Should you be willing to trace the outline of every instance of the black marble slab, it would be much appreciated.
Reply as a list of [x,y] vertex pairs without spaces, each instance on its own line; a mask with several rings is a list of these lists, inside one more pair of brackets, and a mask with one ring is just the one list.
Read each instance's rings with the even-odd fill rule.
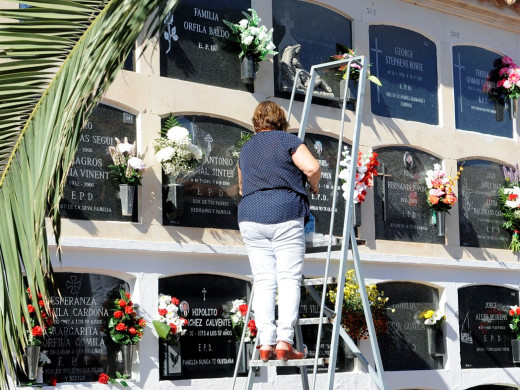
[[490,71],[494,68],[493,63],[497,58],[501,58],[500,54],[475,46],[460,45],[452,47],[453,62],[454,93],[456,128],[486,134],[510,138],[514,137],[512,123],[508,111],[504,115],[504,119],[501,123],[496,120],[494,103],[489,101],[488,95],[482,92],[482,88]]
[[[468,160],[463,163],[464,170],[458,182],[460,245],[466,247],[479,247],[505,249],[509,247],[511,236],[509,232],[502,228],[503,219],[498,199],[498,190],[504,183],[503,166],[494,162],[483,160]],[[459,167],[463,162],[458,162]]]
[[511,340],[514,336],[509,327],[510,318],[508,314],[510,306],[518,305],[519,299],[518,290],[499,286],[485,285],[476,285],[460,288],[458,292],[460,356],[462,368],[493,368],[514,367],[515,365],[512,360]]
[[388,25],[371,25],[369,29],[371,73],[381,80],[382,88],[371,82],[371,108],[373,114],[385,117],[402,119],[434,125],[439,123],[437,59],[437,52],[435,43],[420,33],[404,28]]

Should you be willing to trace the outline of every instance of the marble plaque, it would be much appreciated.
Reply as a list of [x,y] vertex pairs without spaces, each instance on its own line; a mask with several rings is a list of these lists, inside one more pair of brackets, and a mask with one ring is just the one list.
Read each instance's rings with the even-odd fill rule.
[[384,291],[384,295],[389,298],[386,308],[395,309],[395,312],[387,311],[388,321],[388,333],[382,333],[378,335],[379,346],[385,371],[431,370],[443,368],[443,358],[429,355],[427,341],[427,332],[424,320],[418,317],[424,311],[438,309],[438,303],[439,299],[438,290],[430,286],[408,282],[389,282],[378,284],[378,289]]
[[45,365],[44,374],[44,381],[48,380],[50,376],[55,375],[58,382],[96,382],[102,372],[111,376],[115,376],[115,371],[122,371],[116,361],[116,357],[119,347],[111,339],[106,329],[111,314],[108,308],[112,303],[113,299],[119,297],[119,288],[130,292],[128,284],[124,281],[108,275],[85,273],[58,272],[53,275],[61,296],[51,296],[51,306],[56,316],[53,334],[45,339],[42,349],[46,351],[51,363]]
[[515,365],[512,360],[511,340],[514,336],[509,327],[510,318],[508,314],[510,306],[518,305],[519,297],[517,290],[499,286],[483,285],[477,285],[460,288],[458,292],[459,312],[459,332],[461,365],[462,369],[471,368],[493,368],[514,367]]
[[403,28],[389,25],[371,25],[369,28],[371,73],[378,77],[382,84],[382,88],[370,82],[372,113],[384,117],[397,118],[434,125],[439,125],[437,58],[435,43],[417,32]]
[[[322,6],[305,1],[291,0],[273,1],[273,24],[274,30],[273,41],[277,48],[278,54],[274,59],[274,78],[275,92],[277,96],[289,97],[293,87],[296,69],[302,69],[309,73],[312,66],[331,61],[330,57],[338,52],[338,45],[352,48],[351,21],[333,10]],[[335,77],[336,70],[332,69],[321,75],[316,84],[314,95],[326,99],[331,99],[336,106],[339,93],[339,84],[340,76]],[[296,93],[304,95],[309,77],[302,72]]]
[[[306,186],[314,228],[313,232],[325,235],[330,234],[330,224],[333,199],[333,193],[338,151],[338,139],[320,134],[305,133],[305,144],[320,164],[322,172],[319,194],[315,195],[310,192]],[[345,201],[342,195],[341,187],[342,181],[338,180],[339,191],[336,206],[333,235],[338,236],[342,236],[345,211]]]
[[[194,173],[182,182],[182,186],[174,189],[163,176],[163,224],[181,226],[229,229],[238,229],[237,215],[238,205],[241,198],[238,192],[238,181],[237,166],[238,162],[237,143],[241,138],[241,133],[250,131],[238,125],[226,120],[204,116],[187,116],[178,118],[182,125],[188,129],[192,135],[194,143],[202,148],[205,155]],[[173,192],[176,190],[177,208],[174,207]]]
[[513,137],[513,132],[512,121],[509,116],[509,112],[504,113],[504,119],[501,123],[496,121],[494,103],[489,101],[488,95],[482,92],[482,88],[490,71],[494,68],[493,63],[496,59],[501,57],[500,54],[478,47],[461,45],[453,47],[453,63],[454,93],[456,124],[457,129],[474,131],[485,134],[511,138]]
[[376,150],[380,164],[377,177],[374,181],[374,200],[376,239],[417,242],[443,243],[444,237],[438,237],[436,229],[431,223],[432,213],[427,202],[425,176],[426,170],[433,169],[434,163],[440,163],[439,159],[427,153],[407,147],[384,147]]
[[130,217],[122,216],[121,203],[119,196],[119,184],[111,174],[108,166],[113,163],[109,153],[109,146],[116,146],[115,137],[122,141],[126,136],[131,144],[136,140],[136,132],[135,115],[100,103],[94,110],[80,136],[79,146],[67,176],[67,180],[60,208],[63,217],[73,219],[112,221],[137,221],[138,204],[134,204],[134,214]]
[[[184,316],[188,321],[187,331],[185,335],[180,337],[182,361],[182,374],[176,376],[176,379],[215,378],[233,376],[236,359],[236,337],[232,330],[231,319],[224,313],[223,306],[237,299],[243,299],[247,304],[251,287],[250,283],[244,280],[224,276],[207,274],[189,274],[159,279],[159,293],[170,295],[177,298],[180,302],[187,301],[188,311]],[[167,378],[161,372],[161,380]]]
[[464,162],[464,169],[458,183],[460,245],[467,247],[478,247],[506,249],[510,246],[511,234],[501,227],[504,221],[498,199],[498,189],[504,184],[503,165],[483,160],[469,160]]
[[244,17],[243,13],[251,7],[251,2],[247,0],[227,0],[223,1],[201,0],[182,0],[174,12],[166,17],[163,35],[160,39],[160,76],[167,77],[209,85],[253,92],[253,87],[244,84],[240,78],[239,44],[230,40],[232,36],[230,29],[224,24],[223,19],[236,24]]

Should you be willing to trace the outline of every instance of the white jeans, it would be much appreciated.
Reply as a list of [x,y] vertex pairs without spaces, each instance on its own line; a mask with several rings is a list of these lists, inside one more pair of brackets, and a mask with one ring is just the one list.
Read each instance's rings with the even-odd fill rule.
[[[305,253],[304,218],[297,219],[277,224],[262,224],[251,222],[241,222],[239,226],[243,240],[246,246],[251,267],[254,278],[254,294],[253,307],[255,319],[259,334],[260,345],[268,344],[273,345],[278,341],[283,341],[293,344],[294,326],[298,317],[300,297],[300,290],[304,255]],[[275,299],[278,286],[278,329],[275,324]]]

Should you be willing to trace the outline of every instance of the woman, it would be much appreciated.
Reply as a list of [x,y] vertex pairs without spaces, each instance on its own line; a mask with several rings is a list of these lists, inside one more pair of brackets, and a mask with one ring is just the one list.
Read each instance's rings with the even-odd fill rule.
[[[282,360],[303,358],[303,353],[293,349],[294,326],[298,317],[303,260],[305,252],[304,221],[309,215],[309,205],[304,183],[308,182],[312,193],[317,194],[321,175],[320,165],[307,148],[297,136],[286,133],[288,123],[283,109],[273,102],[264,101],[256,107],[252,121],[256,133],[243,147],[240,154],[238,171],[240,193],[243,197],[238,208],[238,221],[242,237],[247,250],[254,279],[255,289],[253,307],[255,314],[255,321],[259,331],[260,357],[264,361],[275,357]],[[278,288],[278,328],[275,324],[275,299]]]

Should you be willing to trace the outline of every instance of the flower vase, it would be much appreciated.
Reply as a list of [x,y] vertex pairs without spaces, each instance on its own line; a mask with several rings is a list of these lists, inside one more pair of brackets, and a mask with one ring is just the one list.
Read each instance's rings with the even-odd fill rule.
[[120,191],[120,195],[122,211],[122,216],[133,216],[133,209],[135,197],[137,186],[133,185],[125,184],[119,184]]
[[[253,344],[249,342],[245,342],[243,346],[242,353],[242,357],[241,355],[240,362],[238,372],[240,374],[245,374],[248,372],[249,362],[252,356],[254,348]],[[237,356],[239,351],[240,345],[240,341],[236,341],[235,347]]]
[[121,354],[122,370],[121,374],[129,378],[131,377],[132,371],[132,365],[134,356],[135,346],[134,344],[122,344],[120,350],[121,350]]
[[241,59],[240,67],[241,75],[241,79],[244,84],[252,84],[254,83],[255,75],[255,63],[252,56],[243,56]]
[[29,345],[25,347],[24,363],[25,365],[25,373],[29,381],[33,382],[37,379],[38,373],[38,365],[40,353],[40,346],[33,345]]
[[36,383],[43,383],[43,367],[38,367],[37,374]]
[[499,101],[495,100],[494,103],[495,107],[495,111],[496,121],[498,122],[502,122],[504,119],[504,114],[505,104],[503,101]]
[[445,355],[445,350],[443,330],[441,329],[436,329],[431,327],[427,327],[427,339],[428,353],[432,356],[441,356]]
[[517,115],[517,99],[509,98],[510,117],[511,119],[515,119]]
[[182,364],[181,347],[180,343],[172,344],[165,342],[161,342],[160,347],[160,356],[162,356],[160,363],[160,368],[161,376],[165,378],[173,377],[182,375]]
[[174,221],[178,222],[182,216],[184,207],[184,194],[183,192],[184,188],[182,183],[176,183],[171,180],[167,187],[167,195],[166,200],[165,211],[166,215],[170,221]]
[[[347,98],[347,103],[352,103],[356,102],[357,98],[358,88],[358,80],[350,80],[348,86],[346,100]],[[340,82],[340,95],[339,102],[342,103],[343,101],[343,97],[345,93],[346,80],[342,79]]]
[[520,340],[516,339],[512,339],[511,341],[512,347],[512,358],[514,363],[520,363]]
[[437,234],[440,238],[445,236],[445,227],[446,211],[437,211],[439,210],[435,211],[435,223],[437,227]]

